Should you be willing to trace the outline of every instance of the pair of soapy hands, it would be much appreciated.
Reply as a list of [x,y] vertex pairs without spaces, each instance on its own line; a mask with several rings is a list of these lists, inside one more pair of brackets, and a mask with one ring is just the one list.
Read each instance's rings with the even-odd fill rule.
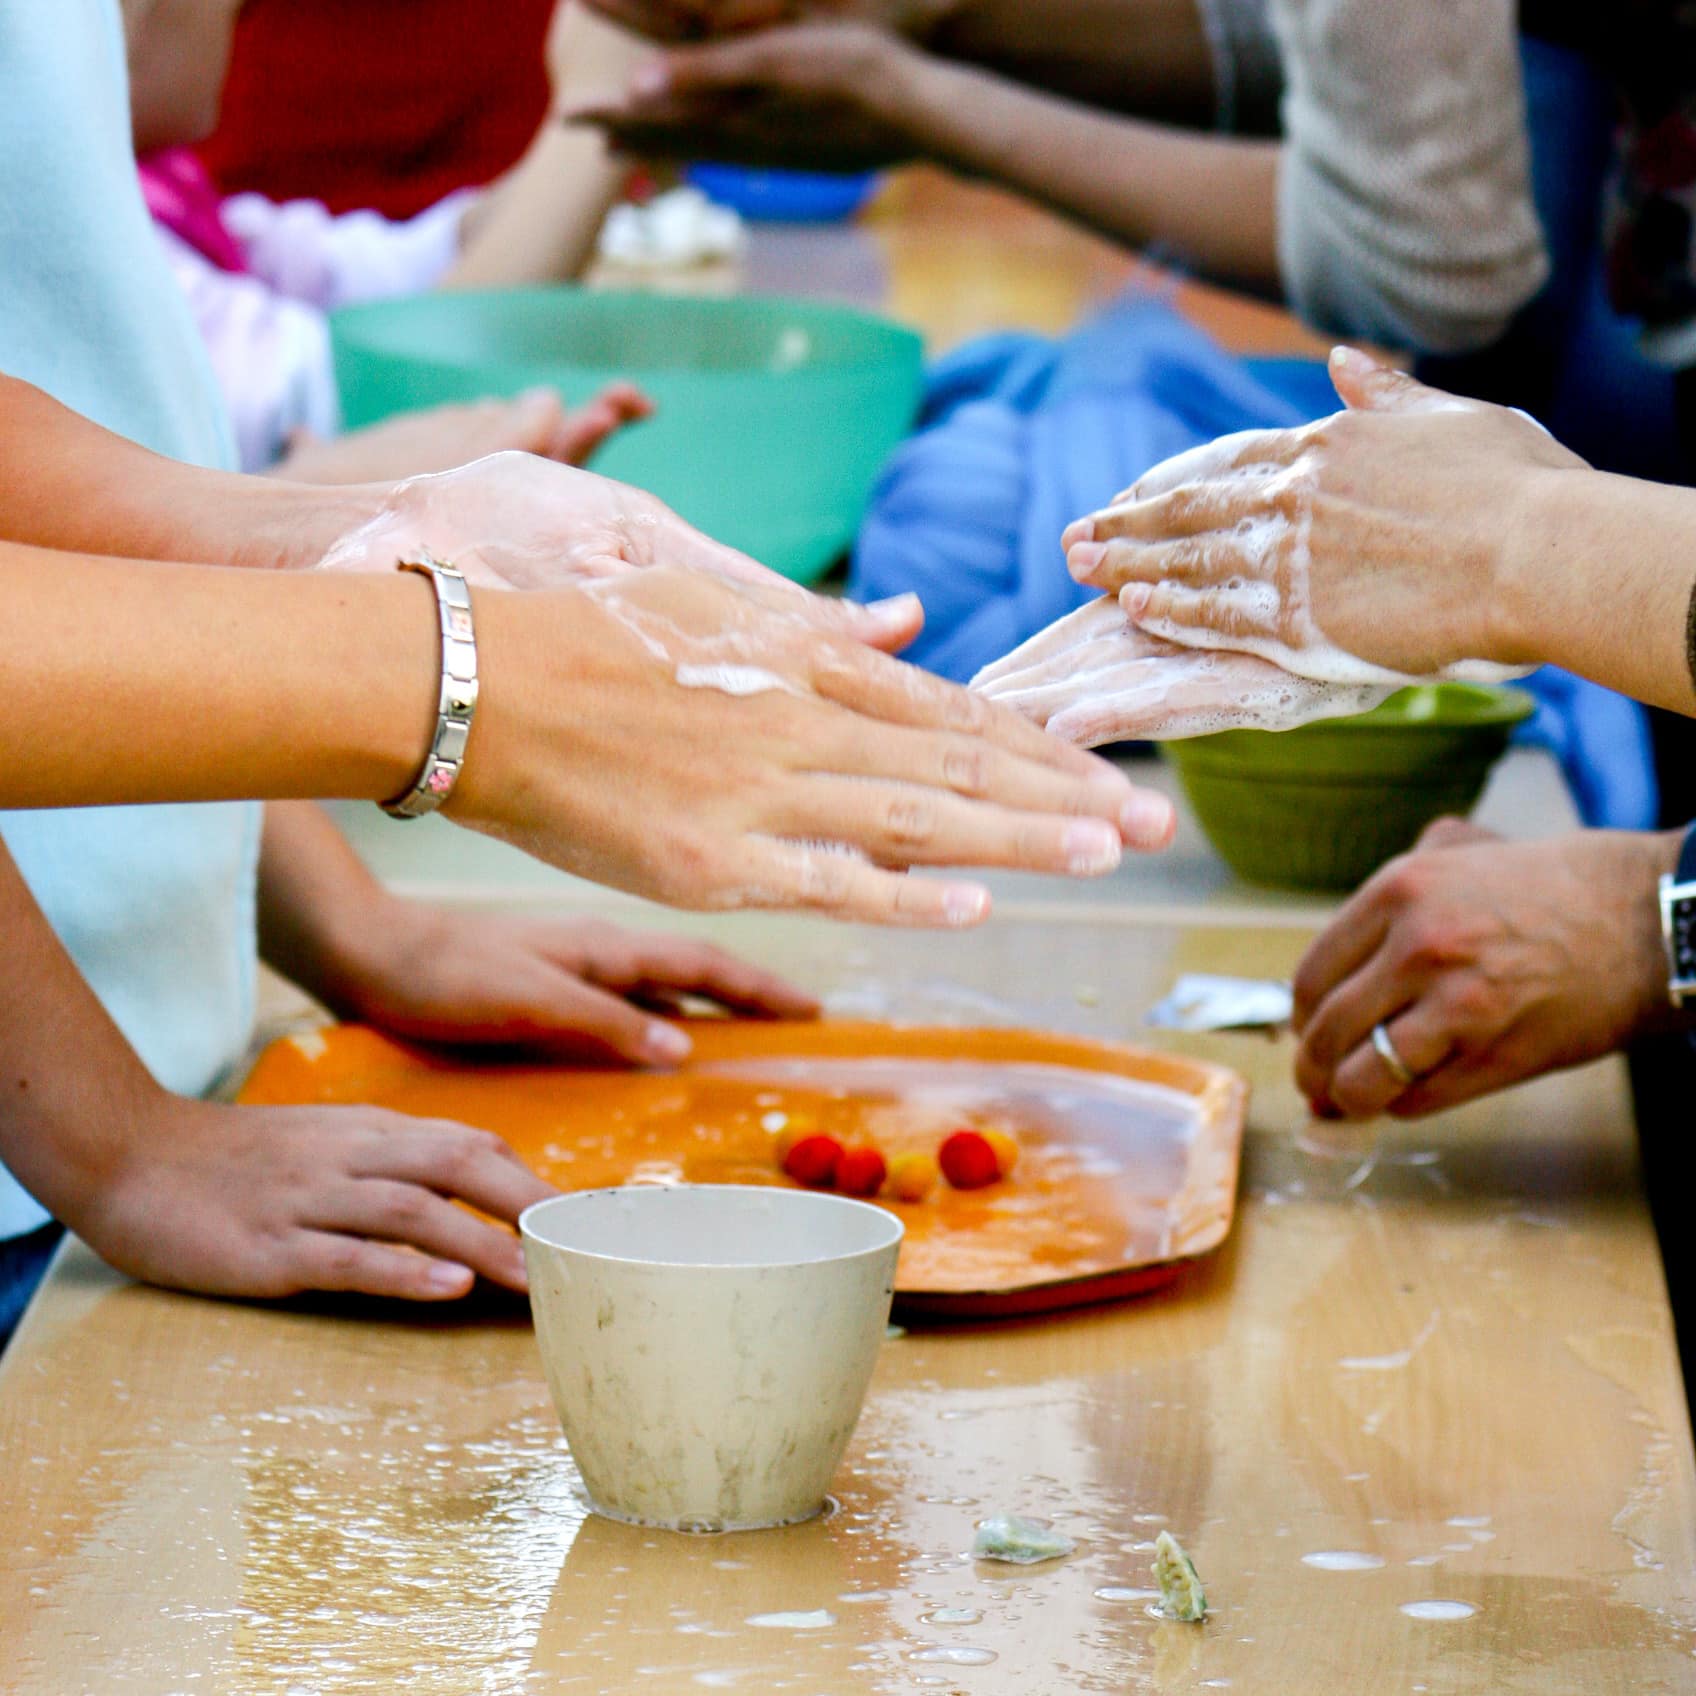
[[1530,479],[1585,464],[1522,414],[1437,392],[1352,350],[1339,349],[1330,366],[1346,410],[1302,428],[1241,432],[1167,460],[1064,535],[1069,568],[1077,580],[1107,592],[980,673],[973,686],[1081,746],[1133,739],[1173,739],[1241,725],[1277,729],[1366,709],[1403,684],[1436,677],[1490,680],[1518,674],[1534,660],[1501,615],[1514,503]]

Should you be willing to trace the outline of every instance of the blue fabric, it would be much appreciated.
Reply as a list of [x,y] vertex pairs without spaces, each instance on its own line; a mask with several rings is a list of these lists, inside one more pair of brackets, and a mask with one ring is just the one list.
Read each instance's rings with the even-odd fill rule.
[[41,1280],[64,1233],[58,1225],[49,1225],[0,1242],[0,1349],[2,1353]]
[[[0,370],[35,384],[114,431],[180,460],[227,467],[234,463],[228,428],[203,344],[163,258],[138,189],[131,151],[122,30],[116,0],[56,0],[51,4],[0,3]],[[91,984],[157,1077],[173,1090],[199,1094],[241,1054],[251,1027],[255,975],[254,894],[260,809],[237,805],[0,814],[0,831],[34,894]],[[0,1238],[34,1230],[48,1216],[7,1174],[0,1170]]]
[[[927,605],[927,627],[906,657],[958,682],[1092,596],[1068,578],[1059,538],[1064,527],[1170,455],[1234,430],[1295,425],[1335,410],[1337,402],[1321,364],[1305,360],[1239,361],[1160,300],[1133,294],[1063,340],[1004,334],[968,344],[933,367],[916,434],[896,452],[880,476],[858,538],[848,591],[860,600],[916,590]],[[1646,829],[1654,820],[1654,778],[1643,714],[1634,704],[1584,681],[1545,670],[1529,683],[1542,705],[1523,738],[1550,747],[1562,763],[1587,824]]]

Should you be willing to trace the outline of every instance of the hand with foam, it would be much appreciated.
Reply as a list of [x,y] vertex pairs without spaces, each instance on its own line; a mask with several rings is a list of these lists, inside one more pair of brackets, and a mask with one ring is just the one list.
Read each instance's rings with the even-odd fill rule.
[[1090,877],[1113,870],[1126,843],[1152,850],[1170,842],[1175,816],[1164,798],[1136,790],[1114,767],[1045,736],[1015,714],[876,651],[912,639],[922,616],[913,598],[864,608],[698,570],[633,571],[551,595],[478,594],[475,613],[483,679],[463,772],[444,812],[588,878],[678,906],[804,908],[874,922],[966,926],[986,917],[990,899],[982,884],[905,876],[912,866],[996,866]]
[[1446,396],[1347,349],[1332,358],[1332,376],[1348,410],[1302,428],[1242,433],[1178,456],[1148,473],[1106,509],[1076,522],[1066,534],[1069,568],[1078,580],[1115,593],[1138,629],[1183,645],[1250,651],[1316,681],[1400,683],[1437,676],[1496,680],[1536,662],[1509,613],[1520,589],[1514,543],[1520,512],[1553,473],[1586,468],[1535,423],[1507,409]]
[[1114,598],[1109,595],[1069,614],[978,674],[971,687],[986,698],[1019,711],[1063,741],[1087,748],[1126,740],[1174,740],[1234,728],[1288,729],[1314,720],[1367,710],[1390,693],[1389,685],[1336,685],[1299,677],[1266,660],[1240,652],[1188,650],[1136,629]]
[[532,590],[563,587],[659,565],[684,567],[769,587],[801,599],[804,592],[750,558],[705,536],[650,494],[603,477],[519,451],[498,452],[444,473],[410,478],[393,486],[373,517],[331,544],[318,568],[345,571],[393,570],[397,560],[423,549],[454,563],[475,586]]

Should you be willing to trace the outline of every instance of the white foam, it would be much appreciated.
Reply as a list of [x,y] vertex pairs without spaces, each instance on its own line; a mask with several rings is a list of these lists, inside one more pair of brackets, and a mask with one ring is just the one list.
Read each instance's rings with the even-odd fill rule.
[[676,667],[675,678],[680,687],[712,689],[730,696],[742,697],[788,689],[786,681],[772,672],[754,666],[727,664],[683,664]]

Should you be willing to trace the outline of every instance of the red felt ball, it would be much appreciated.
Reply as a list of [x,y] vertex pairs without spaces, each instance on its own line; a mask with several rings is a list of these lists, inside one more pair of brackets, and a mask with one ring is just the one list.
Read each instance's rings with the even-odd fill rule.
[[804,1136],[792,1145],[783,1159],[783,1169],[788,1176],[803,1184],[814,1187],[828,1187],[835,1182],[843,1153],[842,1145],[834,1138],[823,1134]]
[[961,1130],[953,1133],[942,1143],[938,1158],[943,1175],[954,1188],[964,1190],[977,1189],[995,1183],[1000,1176],[1000,1167],[994,1149],[982,1134],[974,1130]]
[[855,1196],[875,1196],[886,1181],[887,1167],[883,1155],[873,1147],[854,1147],[843,1153],[836,1168],[836,1185],[844,1193]]

